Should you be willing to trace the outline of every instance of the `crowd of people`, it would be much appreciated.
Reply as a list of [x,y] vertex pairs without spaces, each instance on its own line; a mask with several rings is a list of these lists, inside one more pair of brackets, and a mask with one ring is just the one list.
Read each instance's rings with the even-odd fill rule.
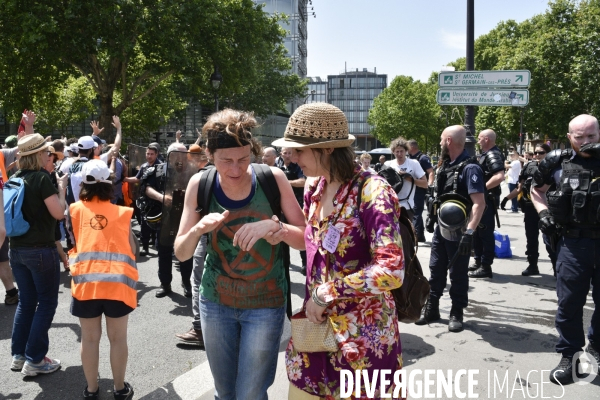
[[[523,276],[538,274],[540,229],[557,278],[558,309],[556,319],[560,363],[551,373],[551,382],[572,383],[573,356],[585,346],[582,318],[586,297],[592,283],[594,304],[600,302],[600,269],[597,264],[600,233],[600,134],[597,118],[585,114],[572,119],[567,131],[571,149],[551,151],[547,144],[539,144],[531,154],[510,153],[508,162],[496,144],[496,132],[487,128],[478,134],[480,154],[472,158],[465,149],[467,135],[463,126],[448,126],[441,134],[441,155],[436,166],[415,141],[400,137],[390,143],[391,161],[382,156],[375,165],[367,152],[356,158],[344,113],[326,102],[300,106],[290,118],[284,136],[264,148],[252,134],[258,123],[251,113],[227,109],[209,116],[195,144],[187,147],[180,142],[181,132],[163,155],[159,142],[145,146],[145,164],[133,165],[120,155],[122,132],[119,117],[112,118],[116,136],[111,145],[101,138],[104,129],[92,122],[92,136],[52,141],[34,132],[35,113],[25,112],[22,131],[0,153],[1,180],[22,179],[25,189],[22,211],[30,226],[25,234],[5,238],[4,221],[0,221],[0,277],[6,289],[5,304],[18,304],[13,324],[11,369],[31,377],[59,370],[61,361],[48,357],[48,334],[57,305],[61,262],[71,276],[71,312],[81,324],[81,357],[86,383],[82,398],[99,399],[98,370],[102,315],[106,318],[115,399],[132,399],[134,390],[126,380],[128,315],[137,307],[138,258],[151,257],[150,246],[157,248],[159,288],[154,294],[160,299],[172,294],[173,255],[178,261],[184,296],[192,298],[193,321],[190,331],[175,335],[184,343],[205,347],[218,399],[267,399],[267,390],[274,382],[279,347],[285,318],[304,319],[313,327],[329,324],[336,350],[298,349],[303,337],[293,333],[286,350],[286,369],[290,383],[289,399],[340,398],[340,370],[395,371],[402,369],[401,337],[393,292],[403,284],[405,263],[400,232],[400,216],[403,212],[413,222],[417,241],[425,242],[425,230],[432,233],[429,282],[431,289],[418,326],[441,320],[439,304],[449,277],[451,306],[448,322],[449,332],[462,332],[470,278],[491,278],[495,253],[494,231],[499,209],[524,214],[528,266]],[[306,281],[302,311],[291,316],[289,267],[291,248],[299,251]],[[600,311],[593,312],[586,351],[600,361]],[[500,185],[508,176],[509,194],[501,200]],[[132,227],[135,219],[140,225],[139,240]],[[69,256],[60,243],[64,231]],[[377,382],[375,398],[384,397]]]

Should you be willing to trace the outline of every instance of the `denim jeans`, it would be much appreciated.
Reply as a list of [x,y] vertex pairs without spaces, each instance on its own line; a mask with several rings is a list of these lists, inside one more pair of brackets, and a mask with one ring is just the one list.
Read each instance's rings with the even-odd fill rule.
[[10,264],[19,289],[19,303],[15,314],[12,335],[12,346],[11,351],[12,355],[25,355],[28,361],[38,364],[47,354],[49,343],[48,333],[57,307],[60,276],[59,256],[56,247],[50,248],[11,248],[9,252]]
[[215,400],[268,400],[267,389],[274,383],[278,354],[283,327],[286,307],[253,309],[237,309],[212,302],[200,295],[200,311],[204,342],[207,356],[215,385]]

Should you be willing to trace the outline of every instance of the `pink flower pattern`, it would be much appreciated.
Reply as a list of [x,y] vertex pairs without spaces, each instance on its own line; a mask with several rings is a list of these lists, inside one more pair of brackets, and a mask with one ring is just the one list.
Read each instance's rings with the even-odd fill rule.
[[[332,322],[340,350],[334,353],[302,353],[295,350],[291,339],[286,350],[286,369],[291,383],[302,390],[322,398],[339,398],[340,388],[340,370],[367,370],[371,374],[376,369],[398,370],[402,368],[401,344],[394,300],[391,290],[400,286],[404,276],[404,260],[401,244],[399,223],[400,207],[396,194],[384,179],[357,166],[354,180],[342,185],[336,194],[333,213],[319,222],[317,212],[326,183],[324,178],[313,180],[306,191],[304,211],[308,221],[305,233],[308,269],[306,281],[305,304],[314,286],[325,285],[326,291],[325,299],[333,302],[327,310]],[[341,238],[335,252],[331,255],[322,247],[322,240],[330,223],[340,230]],[[358,191],[362,183],[361,202]],[[337,212],[340,216],[334,221]]]

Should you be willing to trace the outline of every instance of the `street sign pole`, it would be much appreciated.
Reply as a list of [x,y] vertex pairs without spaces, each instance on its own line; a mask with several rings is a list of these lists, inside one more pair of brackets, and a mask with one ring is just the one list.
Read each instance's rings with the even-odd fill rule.
[[[466,54],[466,71],[474,71],[474,0],[467,0],[467,13]],[[465,147],[469,156],[475,156],[475,125],[474,120],[475,114],[473,106],[465,106],[465,121],[464,125],[467,132]]]

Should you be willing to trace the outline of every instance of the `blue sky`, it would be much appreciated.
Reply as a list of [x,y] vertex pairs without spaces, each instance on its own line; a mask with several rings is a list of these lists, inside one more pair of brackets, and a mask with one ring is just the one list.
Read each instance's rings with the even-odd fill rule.
[[[439,71],[442,66],[466,54],[466,0],[312,0],[316,18],[310,17],[308,23],[308,76],[319,76],[326,80],[327,75],[342,73],[346,62],[348,68],[368,68],[370,72],[376,67],[378,73],[388,74],[388,85],[396,75],[407,75],[425,81],[433,71]],[[475,0],[475,37],[487,33],[501,21],[512,19],[519,22],[538,14],[544,13],[548,6],[548,0]]]

